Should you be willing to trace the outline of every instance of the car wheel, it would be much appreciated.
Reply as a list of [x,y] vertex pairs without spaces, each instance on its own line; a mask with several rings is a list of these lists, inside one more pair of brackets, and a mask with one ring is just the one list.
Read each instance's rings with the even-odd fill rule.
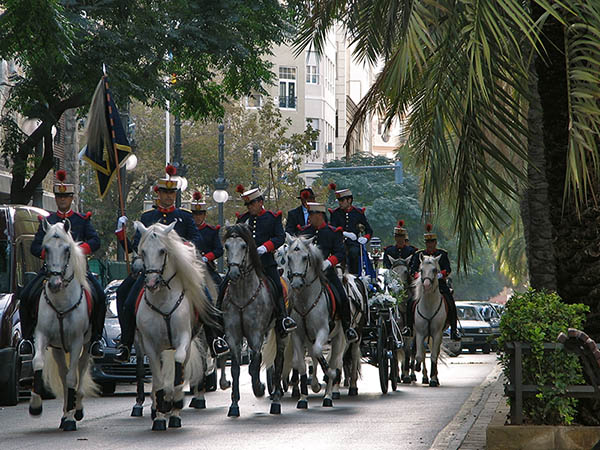
[[7,348],[2,352],[3,370],[2,368],[3,373],[0,373],[0,379],[3,379],[2,388],[0,388],[0,405],[5,406],[13,406],[17,404],[19,399],[19,369],[17,352],[15,348]]
[[114,394],[116,389],[116,383],[114,382],[103,382],[105,383],[101,383],[101,391],[103,396],[106,396]]
[[471,347],[469,348],[468,349],[468,353],[472,354],[477,352],[475,351],[478,350],[474,347]]
[[482,352],[485,354],[489,354],[491,350],[491,348],[489,344],[487,344],[482,347]]

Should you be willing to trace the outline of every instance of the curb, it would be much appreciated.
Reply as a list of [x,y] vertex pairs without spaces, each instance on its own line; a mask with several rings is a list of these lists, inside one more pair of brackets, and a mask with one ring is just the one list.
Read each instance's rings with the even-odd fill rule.
[[[484,411],[489,410],[490,419],[497,405],[495,404],[486,409],[489,397],[495,389],[496,390],[501,382],[502,368],[497,364],[496,366],[481,384],[474,389],[470,396],[465,402],[459,411],[443,430],[439,432],[431,447],[431,450],[457,450],[462,446],[476,421]],[[483,434],[483,441],[478,448],[485,448],[485,428]]]

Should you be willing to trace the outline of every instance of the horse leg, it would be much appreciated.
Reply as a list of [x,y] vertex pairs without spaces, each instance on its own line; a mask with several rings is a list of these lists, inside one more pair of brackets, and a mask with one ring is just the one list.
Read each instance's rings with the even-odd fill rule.
[[144,383],[145,370],[144,369],[144,352],[142,347],[138,342],[135,346],[136,352],[136,403],[132,409],[131,416],[134,417],[143,417],[143,405],[145,400]]
[[180,413],[183,408],[184,397],[184,393],[183,389],[184,385],[184,370],[190,356],[191,337],[187,332],[181,335],[181,343],[177,348],[174,355],[174,383],[172,395],[172,408],[169,420],[169,428],[181,428],[181,420]]
[[42,413],[42,396],[44,384],[43,383],[43,371],[45,360],[45,353],[47,346],[47,337],[40,332],[35,332],[35,356],[33,357],[32,364],[34,375],[33,387],[30,400],[29,409],[29,414],[32,416],[40,416]]
[[277,351],[275,359],[272,380],[273,387],[272,400],[270,411],[271,414],[281,414],[281,399],[283,395],[281,382],[281,378],[284,364],[285,342],[284,339],[279,336],[273,329],[270,333],[274,333],[276,339]]
[[66,383],[66,377],[68,370],[65,353],[61,350],[56,349],[52,349],[49,356],[53,359],[57,367],[59,379],[63,388],[63,412],[60,423],[59,429],[64,429],[66,418],[67,409],[67,405],[66,403],[68,395],[68,391]]
[[206,409],[206,403],[204,395],[206,391],[207,380],[208,364],[208,358],[205,353],[198,359],[202,366],[200,370],[200,374],[199,378],[194,380],[190,380],[190,386],[192,390],[193,397],[190,402],[189,407],[197,409]]
[[231,397],[232,401],[228,413],[228,417],[239,417],[240,413],[239,408],[240,393],[239,388],[240,366],[241,360],[241,346],[242,337],[236,338],[228,334],[228,343],[230,347],[231,361],[232,389]]
[[152,417],[153,420],[152,431],[166,431],[166,421],[165,414],[167,411],[165,403],[165,395],[164,384],[160,354],[154,350],[151,346],[144,346],[149,359],[152,376],[152,405],[153,413],[155,410],[155,417]]
[[416,337],[416,352],[415,361],[416,359],[414,370],[418,373],[421,369],[421,364],[423,363],[425,356],[425,345],[424,338],[417,330]]
[[344,351],[346,344],[345,339],[343,339],[341,334],[338,334],[332,341],[329,361],[329,365],[336,375],[333,381],[332,392],[332,399],[339,399],[341,396],[339,391],[342,376],[343,364]]
[[85,393],[86,387],[84,383],[84,377],[88,374],[86,374],[89,364],[89,360],[88,345],[84,345],[83,353],[79,361],[79,365],[78,370],[79,374],[78,379],[79,380],[78,387],[76,395],[76,409],[74,417],[76,421],[82,420],[84,416],[83,404],[83,400]]
[[358,391],[357,384],[360,373],[360,366],[361,360],[360,347],[359,343],[353,343],[351,346],[351,367],[349,388],[348,395],[350,396],[354,396],[358,395]]
[[221,390],[226,390],[231,387],[231,382],[227,380],[226,375],[226,357],[222,356],[218,358],[218,366],[220,370],[221,374],[220,378],[219,383]]
[[320,392],[322,386],[321,385],[318,379],[317,371],[318,367],[318,361],[316,357],[312,357],[312,367],[311,384],[311,388],[314,393],[316,393]]
[[[329,407],[333,406],[332,397],[332,390],[334,381],[337,375],[335,371],[331,369],[327,361],[322,352],[324,343],[327,342],[328,334],[328,329],[321,329],[317,334],[316,338],[311,350],[312,356],[315,357],[323,370],[327,378],[327,384],[323,404],[324,407]],[[333,342],[332,344],[332,354],[333,352]]]
[[[262,357],[260,350],[255,350],[255,347],[248,342],[248,346],[251,348],[250,355],[249,373],[252,379],[252,386],[253,392],[256,397],[260,397],[264,396],[265,390],[265,386],[260,380],[260,368]],[[255,344],[254,342],[251,344]]]
[[65,420],[63,430],[66,431],[76,431],[75,412],[75,403],[76,391],[78,386],[79,370],[79,362],[82,357],[83,343],[83,336],[80,336],[72,343],[69,356],[70,356],[69,367],[66,376],[66,385],[67,389],[66,404],[66,409]]
[[439,356],[441,341],[441,336],[436,336],[433,340],[430,356],[431,370],[431,375],[429,383],[430,387],[435,387],[439,386],[438,374],[437,361]]
[[[296,331],[292,337],[293,351],[293,361],[294,375],[297,377],[292,376],[292,382],[295,383],[293,387],[297,387],[298,377],[299,375],[300,384],[300,388],[298,392],[298,396],[297,409],[308,409],[308,392],[306,368],[305,357],[304,359],[305,351],[303,340],[303,335],[302,337],[298,335],[299,331]],[[294,388],[292,391],[292,398],[294,395]]]
[[[426,355],[425,350],[423,350],[422,371],[422,384],[429,384],[429,380],[427,367],[426,362]],[[431,352],[431,345],[432,339],[428,337],[427,342],[426,340]],[[424,348],[425,347],[425,343],[424,342],[423,347]]]

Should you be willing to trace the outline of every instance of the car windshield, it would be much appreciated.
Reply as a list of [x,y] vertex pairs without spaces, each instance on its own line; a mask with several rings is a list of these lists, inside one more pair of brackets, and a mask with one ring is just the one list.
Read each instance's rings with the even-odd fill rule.
[[479,321],[483,320],[480,315],[477,311],[475,307],[469,306],[458,306],[457,309],[457,314],[459,319],[464,320],[479,320]]

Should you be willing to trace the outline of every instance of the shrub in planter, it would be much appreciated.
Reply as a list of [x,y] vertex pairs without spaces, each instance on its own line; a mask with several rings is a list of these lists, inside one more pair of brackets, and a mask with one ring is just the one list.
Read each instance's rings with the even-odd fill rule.
[[[500,325],[500,336],[498,340],[500,351],[508,342],[523,342],[531,345],[531,352],[523,353],[523,384],[549,386],[534,397],[525,397],[523,401],[523,415],[535,424],[571,424],[576,413],[577,399],[564,397],[559,394],[565,392],[567,385],[584,384],[581,366],[576,355],[560,350],[543,350],[543,343],[548,342],[556,342],[556,338],[560,331],[566,332],[569,327],[580,328],[590,308],[582,304],[564,304],[556,293],[541,292],[531,289],[522,293],[515,293],[507,303]],[[498,356],[505,375],[510,380],[510,364],[513,354],[501,351]]]

